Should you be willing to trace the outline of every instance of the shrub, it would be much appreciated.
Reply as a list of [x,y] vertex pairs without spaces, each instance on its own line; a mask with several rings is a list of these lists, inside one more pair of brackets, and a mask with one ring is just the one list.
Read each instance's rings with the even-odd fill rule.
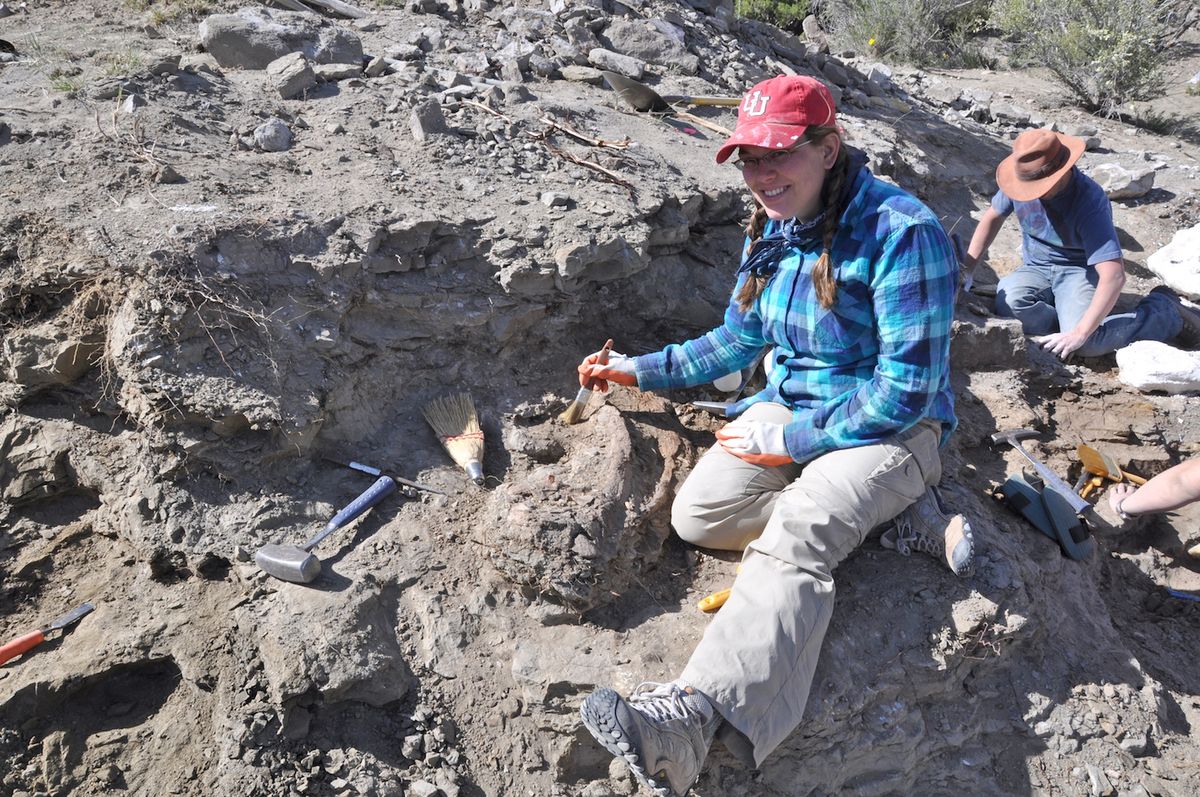
[[739,16],[772,24],[781,29],[795,33],[801,31],[803,21],[810,12],[810,0],[795,0],[791,2],[784,0],[735,0],[735,13]]
[[1014,54],[1021,63],[1045,65],[1084,108],[1109,116],[1118,115],[1121,106],[1131,101],[1148,99],[1161,95],[1164,89],[1163,67],[1168,28],[1162,23],[1167,7],[1162,0],[1083,0],[1079,2],[1064,0],[997,0],[992,18],[997,27],[1014,41]]
[[893,60],[921,65],[977,65],[982,58],[971,40],[972,35],[981,31],[987,21],[992,0],[823,0],[819,13],[833,36],[839,41],[856,49]]

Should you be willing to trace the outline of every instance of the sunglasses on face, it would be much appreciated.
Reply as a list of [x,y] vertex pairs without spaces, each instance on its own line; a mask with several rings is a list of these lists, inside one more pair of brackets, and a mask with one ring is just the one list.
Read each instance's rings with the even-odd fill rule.
[[775,151],[756,157],[740,157],[733,161],[733,165],[741,171],[752,170],[762,167],[771,168],[779,168],[793,154],[805,145],[812,142],[807,138],[791,148]]

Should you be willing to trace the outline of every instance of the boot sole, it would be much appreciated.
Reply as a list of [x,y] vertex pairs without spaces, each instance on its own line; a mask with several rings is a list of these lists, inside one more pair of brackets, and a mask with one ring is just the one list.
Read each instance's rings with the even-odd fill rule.
[[[975,547],[972,529],[968,521],[960,514],[956,514],[949,519],[944,533],[941,559],[957,578],[973,575]],[[880,539],[880,545],[885,549],[900,552],[904,555],[911,555],[912,550],[928,551],[914,546],[906,553],[902,552],[895,540],[889,538],[894,528],[884,532]],[[964,562],[957,569],[954,565],[953,555],[965,541],[966,547]],[[935,558],[939,558],[935,553]]]
[[[975,547],[972,531],[969,522],[959,513],[953,517],[945,532],[945,560],[949,568],[959,577],[970,575],[974,569],[974,557]],[[953,556],[963,542],[965,542],[967,551],[964,563],[957,568],[954,567]]]
[[[614,756],[624,760],[640,784],[651,791],[657,797],[676,797],[670,788],[659,786],[645,771],[630,735],[622,726],[617,716],[617,710],[621,699],[615,691],[602,687],[585,699],[580,710],[582,720],[585,726],[595,739]],[[621,749],[622,743],[629,749]]]

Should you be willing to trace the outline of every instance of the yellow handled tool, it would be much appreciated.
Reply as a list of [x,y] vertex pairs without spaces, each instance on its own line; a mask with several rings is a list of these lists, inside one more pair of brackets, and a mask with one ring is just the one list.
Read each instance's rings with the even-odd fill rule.
[[711,594],[699,601],[697,605],[700,611],[707,613],[715,612],[721,608],[727,600],[733,589],[727,588]]
[[[706,613],[713,613],[720,609],[725,603],[732,592],[732,588],[727,588],[711,594],[700,600],[697,604],[699,610]],[[736,573],[740,574],[742,567],[739,563]]]
[[1079,444],[1077,448],[1077,454],[1083,467],[1084,471],[1117,482],[1127,480],[1138,485],[1144,484],[1146,480],[1141,477],[1123,470],[1112,457],[1086,444]]

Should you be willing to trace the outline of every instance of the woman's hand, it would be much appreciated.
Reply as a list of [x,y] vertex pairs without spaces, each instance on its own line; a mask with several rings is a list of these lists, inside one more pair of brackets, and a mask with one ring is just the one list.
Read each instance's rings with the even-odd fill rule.
[[599,364],[600,352],[596,352],[587,356],[577,368],[581,386],[587,386],[590,380],[595,380],[594,389],[598,389],[602,392],[608,392],[609,382],[630,387],[637,387],[637,380],[634,359],[616,352],[609,352],[607,364]]
[[1121,510],[1121,503],[1135,492],[1136,488],[1126,482],[1120,482],[1109,488],[1107,492],[1110,507],[1122,520],[1127,519],[1128,515]]
[[764,467],[775,467],[795,462],[786,448],[783,424],[746,420],[735,420],[716,432],[719,443],[726,451],[750,463]]

